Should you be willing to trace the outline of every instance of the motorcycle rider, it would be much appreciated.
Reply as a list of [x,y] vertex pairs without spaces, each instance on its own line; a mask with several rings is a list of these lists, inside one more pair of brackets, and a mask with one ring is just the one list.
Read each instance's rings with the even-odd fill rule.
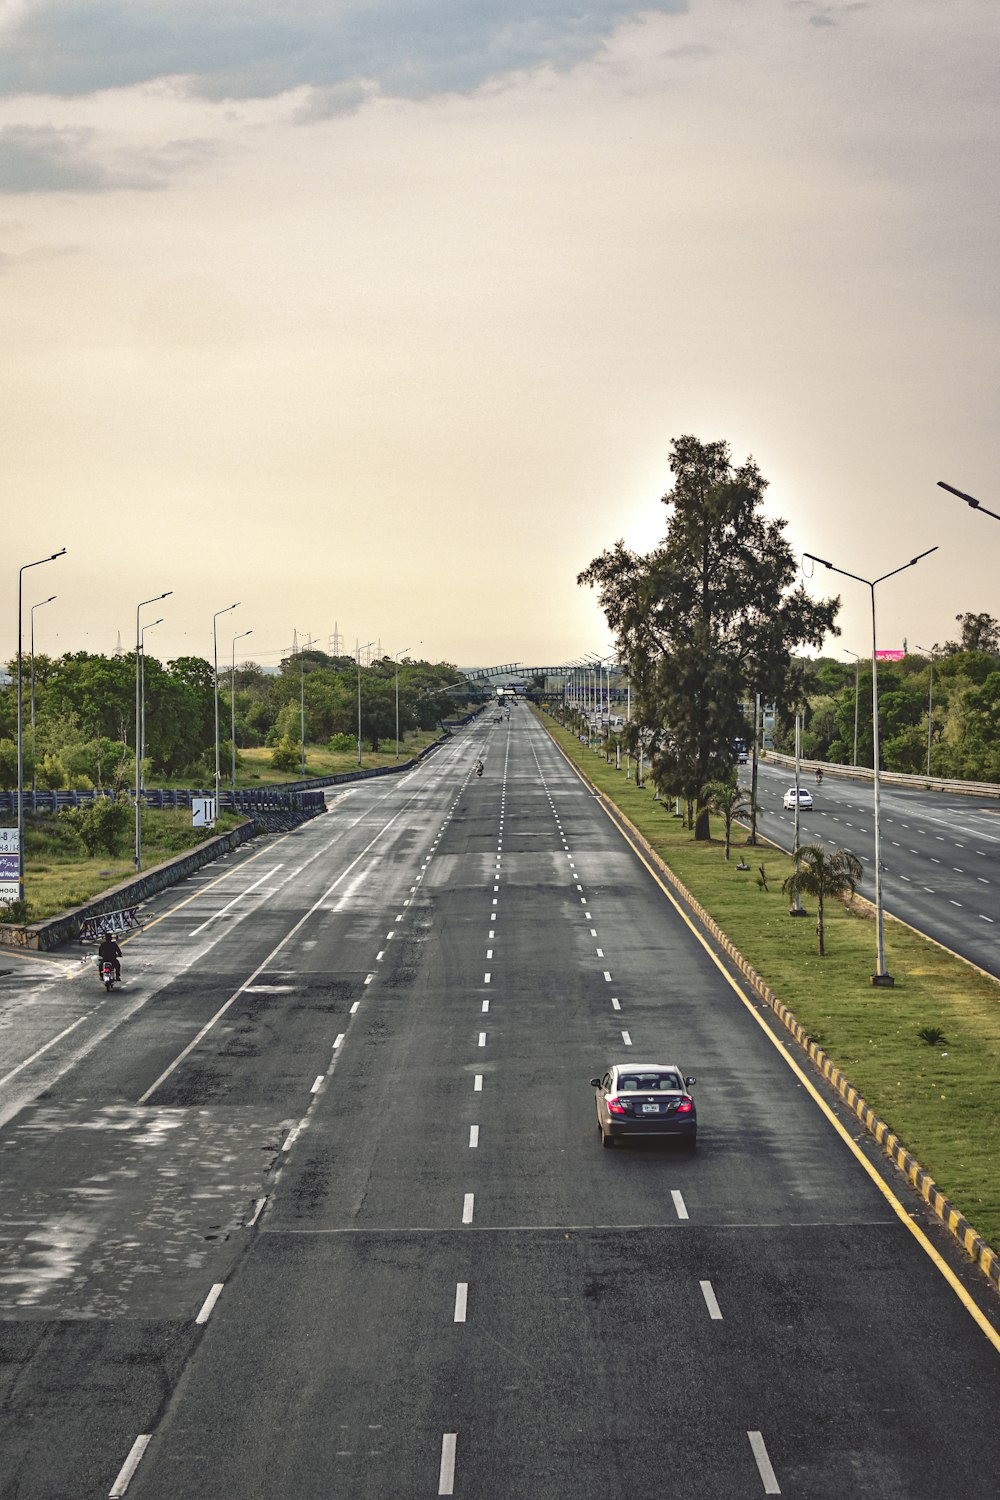
[[475,768],[475,774],[480,777],[482,776],[484,768],[481,759],[477,760]]
[[105,962],[112,963],[114,967],[116,981],[121,983],[121,967],[120,960],[123,952],[111,934],[106,934],[102,940],[98,950],[98,957],[99,965]]
[[815,775],[815,780],[817,785],[820,785],[822,783],[823,775],[822,769],[817,768]]

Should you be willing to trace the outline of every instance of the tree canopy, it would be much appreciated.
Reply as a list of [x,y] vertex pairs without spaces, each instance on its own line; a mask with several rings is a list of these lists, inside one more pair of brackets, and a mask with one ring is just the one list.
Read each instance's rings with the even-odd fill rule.
[[757,691],[770,700],[788,700],[800,691],[796,646],[819,645],[835,628],[838,599],[815,602],[795,580],[796,562],[784,534],[785,520],[765,516],[762,503],[767,484],[752,457],[736,467],[728,443],[681,436],[671,444],[670,463],[675,485],[662,499],[670,513],[663,543],[645,556],[628,551],[622,541],[592,561],[577,581],[595,588],[633,686],[634,734],[646,734],[653,780],[664,795],[680,795],[699,806],[695,837],[708,838],[707,785],[729,779],[734,763],[733,740],[748,733],[744,706]]

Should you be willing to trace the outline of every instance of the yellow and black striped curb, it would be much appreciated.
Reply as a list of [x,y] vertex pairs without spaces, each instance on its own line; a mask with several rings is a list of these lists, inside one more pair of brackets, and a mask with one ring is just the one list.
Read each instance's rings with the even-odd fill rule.
[[658,852],[615,803],[592,782],[583,768],[572,762],[608,812],[654,862],[689,909],[732,962],[757,996],[769,1007],[898,1168],[927,1203],[974,1263],[981,1269],[996,1290],[1000,1292],[1000,1256],[954,1206],[912,1154],[867,1103],[842,1072],[810,1036],[792,1012],[765,983],[707,911],[687,889]]

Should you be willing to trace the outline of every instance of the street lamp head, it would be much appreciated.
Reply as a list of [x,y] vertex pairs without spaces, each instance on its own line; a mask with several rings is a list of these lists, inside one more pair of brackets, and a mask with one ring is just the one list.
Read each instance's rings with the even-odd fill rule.
[[938,481],[937,485],[947,491],[964,500],[968,505],[974,509],[980,508],[980,502],[974,497],[943,481]]

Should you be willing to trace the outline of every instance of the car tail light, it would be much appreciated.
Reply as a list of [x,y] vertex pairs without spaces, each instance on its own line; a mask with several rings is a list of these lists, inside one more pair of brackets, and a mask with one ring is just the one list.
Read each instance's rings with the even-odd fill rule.
[[619,1098],[610,1095],[607,1101],[607,1105],[610,1113],[620,1116],[625,1116],[628,1112],[627,1108]]
[[677,1106],[677,1113],[683,1113],[692,1112],[693,1102],[690,1097],[685,1096],[678,1101]]

